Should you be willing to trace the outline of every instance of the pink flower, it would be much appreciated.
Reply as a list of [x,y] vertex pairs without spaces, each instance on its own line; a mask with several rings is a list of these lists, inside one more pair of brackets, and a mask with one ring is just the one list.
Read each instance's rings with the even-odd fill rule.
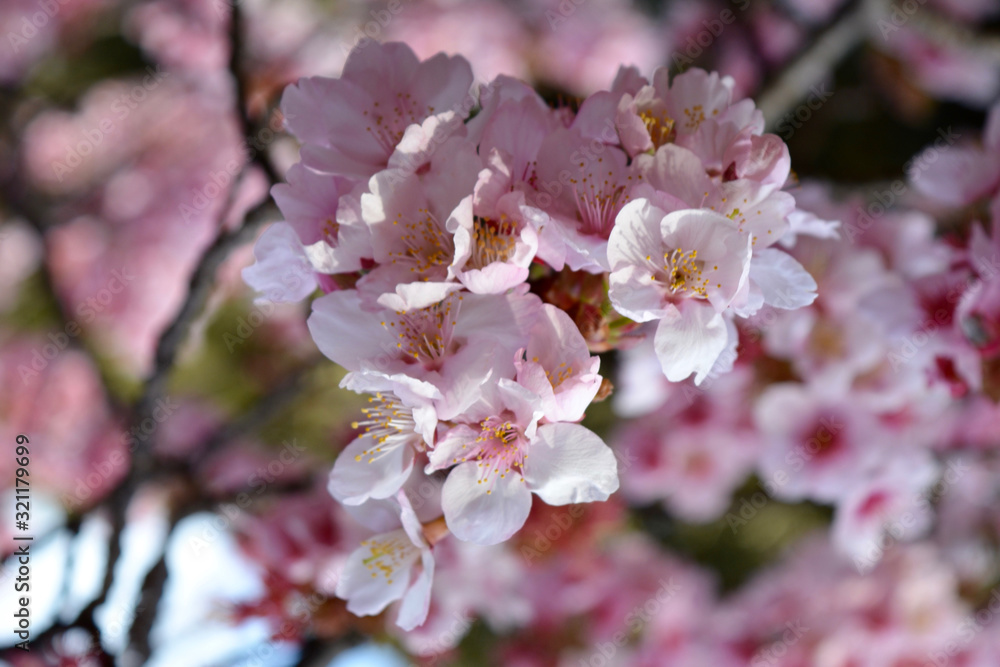
[[437,302],[451,292],[461,288],[455,281],[456,254],[454,232],[466,220],[471,225],[472,192],[481,166],[474,147],[468,140],[444,143],[434,154],[426,167],[414,172],[400,168],[388,169],[373,176],[369,184],[370,191],[361,196],[362,215],[370,230],[374,259],[377,265],[357,285],[368,307],[382,296],[379,304],[399,310],[425,307]]
[[452,419],[477,399],[481,384],[489,377],[514,377],[514,351],[525,347],[529,330],[539,313],[541,302],[536,296],[519,293],[498,295],[452,294],[439,303],[424,308],[398,312],[390,310],[366,311],[356,290],[332,292],[314,301],[308,327],[319,349],[328,357],[350,371],[373,371],[389,376],[401,374],[430,383],[441,392],[442,398],[436,403],[439,419]]
[[663,100],[666,114],[676,134],[675,142],[696,154],[703,163],[707,172],[714,175],[722,175],[729,166],[724,157],[737,140],[745,144],[752,135],[761,135],[764,125],[762,114],[751,99],[733,100],[734,80],[730,77],[722,77],[717,73],[694,68],[678,75],[668,84],[668,69],[660,68],[653,75],[653,85],[659,98]]
[[482,92],[484,109],[470,122],[470,126],[478,136],[479,153],[487,163],[502,162],[510,176],[511,184],[532,183],[535,179],[535,165],[542,143],[548,134],[563,126],[558,112],[552,109],[533,91],[521,87],[525,84],[501,78],[492,83],[490,88]]
[[597,372],[600,364],[599,356],[591,356],[586,342],[577,327],[565,312],[550,304],[544,304],[542,314],[531,331],[527,348],[514,359],[517,370],[517,382],[539,397],[544,418],[553,422],[574,422],[580,420],[601,386],[602,378]]
[[686,521],[699,522],[711,521],[722,515],[729,506],[732,493],[746,478],[758,454],[750,429],[739,430],[714,427],[710,424],[677,423],[651,417],[622,433],[621,443],[630,461],[636,461],[622,473],[623,489],[629,501],[641,505],[662,500],[671,513]]
[[[402,528],[373,536],[365,541],[348,557],[336,586],[337,597],[347,600],[347,609],[359,617],[378,614],[394,601],[402,599],[396,623],[403,629],[411,630],[425,622],[429,608],[435,561],[431,547],[423,536],[422,527],[404,493],[396,495],[399,505],[399,518]],[[412,574],[419,561],[419,573]]]
[[903,458],[897,458],[873,474],[854,482],[838,506],[832,529],[832,536],[836,547],[851,558],[864,574],[881,559],[887,541],[912,540],[931,527],[932,515],[928,491],[938,477],[937,467],[925,450]]
[[400,43],[366,43],[363,48],[355,48],[349,56],[339,79],[316,77],[303,79],[286,90],[282,102],[288,128],[303,142],[302,155],[304,164],[317,170],[355,178],[367,178],[386,167],[390,156],[410,125],[421,122],[433,114],[460,110],[466,101],[472,81],[471,67],[464,58],[439,54],[423,62],[419,61],[408,46]]
[[428,472],[453,467],[443,487],[442,506],[449,529],[459,539],[484,544],[494,544],[507,540],[523,526],[531,507],[531,493],[537,494],[546,504],[555,505],[606,500],[618,487],[617,464],[612,452],[597,435],[580,425],[564,423],[538,424],[542,414],[539,397],[511,380],[502,379],[484,390],[481,400],[466,410],[459,423],[442,435],[429,455]]
[[314,292],[319,285],[314,267],[310,262],[299,236],[289,224],[279,222],[268,227],[258,240],[254,248],[255,264],[243,269],[242,275],[245,282],[269,301],[282,302],[299,302]]
[[[600,143],[584,134],[578,127],[557,129],[547,136],[539,149],[535,190],[528,198],[529,203],[544,212],[536,223],[540,229],[538,257],[559,271],[566,264],[572,269],[600,273],[608,269],[607,241],[615,224],[616,216],[629,199],[632,188],[638,181],[624,151],[616,146]],[[609,134],[614,138],[612,127]]]
[[586,94],[602,88],[613,78],[621,63],[633,63],[642,71],[649,71],[666,58],[668,46],[658,26],[633,3],[617,1],[573,5],[571,12],[558,2],[550,1],[529,4],[537,14],[537,39],[532,60],[539,79],[551,82],[575,93]]
[[[60,329],[46,336],[7,339],[0,353],[0,413],[0,436],[13,444],[20,433],[30,438],[32,487],[59,495],[58,501],[74,512],[86,510],[100,502],[126,476],[133,447],[139,444],[138,437],[114,416],[104,399],[100,376],[88,357],[78,350],[58,348],[56,344],[69,338]],[[0,472],[10,480],[14,479],[15,459],[13,455],[0,465]],[[170,416],[177,406],[168,399],[157,414]],[[14,522],[7,522],[8,530],[13,530]],[[8,488],[15,488],[12,480]]]
[[675,144],[662,145],[653,155],[642,154],[636,158],[635,164],[643,183],[634,189],[633,198],[648,197],[667,211],[682,208],[702,208],[717,212],[735,222],[740,230],[750,234],[754,249],[769,247],[781,239],[789,227],[787,218],[795,209],[795,199],[781,189],[789,173],[787,149],[777,136],[750,137],[746,155],[728,155],[728,175],[713,178],[706,171],[707,167],[692,151]]
[[944,134],[935,145],[929,147],[913,159],[913,166],[908,174],[916,189],[934,199],[949,206],[959,207],[968,205],[984,197],[991,196],[1000,189],[1000,102],[991,107],[981,145],[965,140],[953,145],[941,140],[947,138]]
[[295,230],[304,246],[312,247],[308,254],[320,272],[331,274],[356,271],[362,267],[362,260],[372,258],[370,234],[358,215],[360,204],[359,199],[364,188],[345,178],[318,173],[297,162],[286,173],[287,183],[276,184],[272,189],[272,194],[287,223]]
[[319,488],[301,494],[284,496],[260,515],[241,512],[234,519],[236,535],[242,550],[259,566],[284,581],[297,586],[309,586],[329,594],[333,593],[333,573],[343,561],[353,541],[364,534],[364,530],[353,525],[340,506]]
[[750,267],[750,237],[739,230],[736,224],[721,215],[706,210],[682,210],[667,214],[645,199],[639,199],[624,207],[609,241],[609,258],[611,266],[609,297],[617,311],[639,322],[658,320],[655,347],[663,370],[669,380],[680,381],[693,373],[698,383],[706,376],[726,346],[729,335],[721,314],[745,287]]
[[364,418],[351,425],[363,429],[363,434],[356,438],[341,452],[330,474],[329,491],[339,501],[348,505],[357,505],[372,499],[384,499],[395,495],[410,476],[416,453],[424,451],[429,444],[433,444],[437,420],[432,401],[441,398],[441,394],[433,385],[402,375],[387,377],[371,373],[354,373],[345,382],[348,388],[373,394],[369,399],[369,407],[363,409]]
[[440,51],[467,54],[476,75],[486,79],[505,74],[529,78],[529,61],[524,55],[532,38],[514,7],[501,2],[482,2],[471,4],[459,3],[455,4],[421,3],[408,5],[405,12],[399,12],[386,27],[386,33],[391,39],[406,42],[420,57],[428,57]]
[[[449,222],[448,229],[454,233],[455,256],[452,274],[467,288],[474,293],[501,293],[524,282],[528,276],[528,269],[538,248],[538,237],[533,224],[533,211],[526,205],[522,185],[511,171],[513,164],[523,180],[533,176],[533,162],[525,161],[525,156],[534,153],[523,153],[517,158],[497,148],[492,148],[487,166],[479,172],[470,203],[464,200]],[[487,126],[487,133],[496,126],[491,124]]]
[[955,319],[963,335],[974,348],[985,358],[994,358],[1000,354],[1000,216],[993,221],[992,237],[988,237],[979,226],[974,227],[969,246],[969,260],[976,273],[976,278],[970,279],[968,288],[962,295],[955,312]]
[[843,499],[850,481],[874,466],[882,456],[887,434],[878,428],[872,415],[860,401],[829,387],[784,383],[771,386],[763,393],[754,408],[755,421],[765,441],[765,452],[760,461],[761,474],[769,491],[778,497],[793,500],[808,498],[829,502]]

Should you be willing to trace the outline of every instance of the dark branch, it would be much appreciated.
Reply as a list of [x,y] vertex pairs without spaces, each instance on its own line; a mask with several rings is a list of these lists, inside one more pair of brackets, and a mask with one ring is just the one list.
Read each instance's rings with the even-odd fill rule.
[[822,32],[813,42],[791,65],[787,66],[774,83],[759,96],[757,106],[763,113],[768,129],[774,128],[792,108],[808,95],[810,88],[822,82],[823,78],[831,74],[839,63],[864,39],[867,33],[866,24],[870,21],[874,6],[883,0],[862,0],[855,3],[855,7],[841,16],[834,24]]
[[322,639],[311,637],[304,642],[296,667],[325,667],[339,654],[362,643],[364,637],[354,631],[349,631],[346,635],[332,639]]

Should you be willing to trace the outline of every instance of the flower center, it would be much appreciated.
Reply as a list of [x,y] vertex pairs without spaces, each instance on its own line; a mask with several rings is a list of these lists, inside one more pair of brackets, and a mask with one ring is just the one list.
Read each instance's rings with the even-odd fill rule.
[[367,457],[370,464],[397,447],[412,443],[415,448],[422,450],[424,446],[423,440],[417,433],[411,410],[400,403],[398,398],[392,392],[380,393],[368,399],[372,406],[361,410],[366,418],[352,423],[352,428],[364,428],[364,433],[372,438],[374,445],[354,458],[358,462]]
[[608,177],[599,184],[595,181],[588,182],[588,177],[582,178],[579,185],[574,182],[574,189],[576,197],[577,208],[581,222],[581,231],[586,234],[598,236],[605,239],[609,237],[617,214],[629,199],[624,185],[617,185],[610,179],[614,176],[612,171],[607,172]]
[[430,106],[426,107],[426,111],[418,105],[410,93],[398,92],[391,109],[381,106],[378,101],[373,102],[372,108],[361,112],[369,121],[366,130],[379,144],[389,156],[395,149],[409,125],[421,123],[428,115],[434,113],[434,108]]
[[[706,119],[703,105],[698,104],[692,107],[686,108],[683,111],[685,118],[683,125],[689,133],[695,132]],[[713,115],[717,115],[717,111],[713,111]]]
[[454,352],[452,337],[461,298],[448,299],[423,309],[396,313],[396,320],[380,322],[382,326],[391,332],[397,339],[396,347],[403,355],[405,359],[422,364],[429,370],[438,370],[446,356]]
[[[705,265],[703,261],[697,259],[698,250],[684,251],[681,247],[663,253],[663,261],[662,270],[652,262],[652,256],[647,256],[647,261],[654,266],[651,279],[663,285],[671,295],[683,296],[688,295],[707,299],[707,292],[709,285],[709,278],[703,276]],[[714,266],[712,270],[717,270],[718,266]]]
[[361,546],[369,548],[370,555],[361,561],[371,573],[372,578],[384,577],[386,584],[392,584],[395,572],[399,570],[408,571],[420,552],[401,529],[378,537],[363,541]]
[[482,268],[496,262],[505,262],[513,255],[516,245],[517,225],[503,214],[499,222],[489,219],[475,216],[473,223],[473,245],[469,264],[474,268]]
[[675,122],[673,119],[666,115],[665,111],[657,113],[650,108],[639,113],[639,115],[643,122],[648,132],[655,149],[656,149],[670,142]]
[[454,256],[453,238],[426,208],[418,211],[426,217],[414,222],[401,222],[402,215],[397,213],[397,220],[393,220],[393,225],[402,225],[404,231],[399,239],[404,247],[402,251],[389,253],[392,265],[400,262],[410,265],[410,272],[416,274],[419,280],[428,281],[433,277],[443,277]]
[[335,248],[338,244],[339,224],[331,218],[327,218],[320,230],[328,244]]
[[[574,369],[564,361],[559,366],[553,369],[545,369],[546,376],[554,390],[560,386],[563,382],[573,375]],[[531,359],[535,363],[540,363],[539,358],[536,356]]]
[[475,460],[479,469],[478,484],[488,484],[487,494],[491,494],[493,485],[498,478],[503,479],[512,472],[521,477],[524,462],[527,457],[526,449],[527,443],[519,427],[509,419],[493,416],[480,422],[480,434],[472,444],[470,451],[455,459],[454,463],[458,463]]

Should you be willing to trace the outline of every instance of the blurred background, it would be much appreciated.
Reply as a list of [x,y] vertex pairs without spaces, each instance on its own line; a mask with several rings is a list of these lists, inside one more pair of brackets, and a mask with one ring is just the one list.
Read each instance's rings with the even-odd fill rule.
[[[1000,365],[986,360],[977,435],[955,429],[970,414],[945,404],[923,450],[953,454],[977,472],[931,498],[943,516],[965,517],[964,533],[939,521],[864,569],[834,555],[829,534],[835,511],[823,503],[772,498],[760,475],[767,436],[753,417],[754,403],[769,384],[803,377],[782,355],[743,344],[753,361],[692,395],[641,377],[641,363],[605,353],[601,371],[622,391],[658,385],[645,408],[616,396],[593,407],[585,423],[615,446],[625,481],[612,501],[567,515],[539,505],[516,542],[494,550],[457,548],[442,558],[430,625],[407,636],[382,617],[356,619],[334,595],[331,574],[367,533],[326,495],[326,476],[339,451],[352,439],[361,398],[337,387],[342,372],[320,356],[304,327],[309,305],[258,301],[239,277],[260,231],[281,216],[267,194],[299,156],[297,142],[284,131],[279,103],[283,87],[303,76],[337,76],[350,50],[364,39],[407,42],[422,59],[440,51],[468,58],[479,83],[504,73],[529,81],[553,104],[566,104],[609,86],[622,63],[644,73],[701,67],[734,77],[736,97],[753,96],[772,131],[787,141],[804,201],[822,218],[843,219],[899,182],[891,233],[933,236],[897,250],[907,260],[966,242],[973,221],[989,222],[984,203],[943,203],[907,186],[910,160],[949,130],[977,143],[1000,90],[1000,2],[996,0],[907,0],[899,3],[832,0],[523,0],[354,0],[4,0],[0,6],[0,427],[4,556],[13,553],[15,437],[31,439],[32,652],[6,649],[0,665],[327,665],[484,664],[525,665],[944,665],[973,650],[983,666],[1000,664],[985,621],[962,643],[961,624],[988,607],[996,584],[1000,518],[993,451],[1000,446]],[[8,557],[0,575],[0,642],[10,648],[15,563]],[[709,455],[680,456],[687,444],[647,444],[680,423]],[[903,258],[884,267],[906,281]],[[857,644],[873,647],[854,662]]]

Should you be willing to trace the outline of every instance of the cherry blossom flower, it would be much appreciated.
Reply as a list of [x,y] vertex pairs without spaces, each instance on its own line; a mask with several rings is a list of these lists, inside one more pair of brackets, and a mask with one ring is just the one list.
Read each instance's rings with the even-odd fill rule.
[[439,303],[410,311],[365,311],[358,293],[352,289],[329,294],[314,301],[308,326],[320,350],[331,359],[350,371],[373,371],[388,375],[402,374],[429,383],[438,389],[443,397],[436,403],[439,419],[452,419],[478,398],[480,387],[489,377],[514,377],[514,353],[526,345],[528,331],[540,312],[541,302],[533,295],[514,293],[503,295],[452,294]]
[[874,566],[884,553],[886,544],[903,540],[911,541],[928,530],[932,521],[928,492],[938,475],[938,468],[927,454],[894,460],[873,474],[857,480],[838,507],[832,530],[834,544],[865,571]]
[[383,499],[395,495],[410,476],[416,454],[433,444],[437,420],[432,400],[441,398],[441,393],[433,385],[402,375],[387,377],[371,373],[357,373],[349,378],[346,386],[356,391],[364,391],[374,394],[368,398],[369,406],[363,409],[364,418],[351,425],[363,429],[363,433],[349,444],[340,454],[330,474],[329,489],[334,497],[345,504],[356,505],[371,499]]
[[314,267],[309,260],[306,250],[295,230],[288,223],[275,223],[266,229],[257,242],[254,249],[256,263],[242,270],[243,279],[246,283],[265,298],[271,301],[294,302],[300,301],[315,291],[319,285]]
[[424,536],[422,526],[404,493],[396,496],[399,504],[399,520],[401,528],[368,538],[348,557],[336,586],[336,595],[348,601],[347,609],[356,615],[363,616],[378,614],[394,601],[401,600],[396,624],[407,631],[422,624],[428,613],[435,563],[432,547]]
[[609,296],[617,311],[637,321],[658,320],[655,345],[658,357],[668,380],[679,381],[694,373],[697,382],[702,381],[726,347],[728,331],[721,314],[745,287],[750,267],[750,238],[729,219],[709,211],[685,210],[666,213],[646,200],[636,200],[623,209],[609,242],[611,268]]
[[539,219],[540,234],[538,256],[557,270],[567,265],[572,269],[599,273],[608,269],[607,244],[618,214],[630,197],[630,190],[639,181],[628,164],[628,156],[618,147],[601,144],[599,149],[590,150],[593,141],[577,128],[560,128],[547,135],[538,151],[536,191],[528,201],[546,213]]
[[422,121],[433,114],[461,109],[472,83],[472,71],[464,58],[439,54],[421,63],[406,45],[399,43],[375,44],[352,50],[339,79],[316,77],[303,79],[286,90],[282,103],[288,128],[303,142],[302,155],[304,164],[316,170],[364,180],[387,167],[390,158],[409,125]]
[[990,109],[986,126],[980,143],[962,139],[954,145],[940,139],[947,139],[946,134],[939,138],[939,144],[931,146],[913,158],[913,170],[908,175],[917,190],[948,206],[965,206],[981,198],[996,194],[1000,188],[1000,102]]
[[461,422],[440,436],[429,456],[428,472],[453,467],[443,487],[442,504],[449,530],[459,539],[485,544],[494,544],[510,538],[524,523],[530,510],[532,492],[551,506],[605,500],[618,488],[617,464],[612,452],[597,435],[581,425],[565,423],[538,424],[542,414],[539,397],[511,380],[502,379],[483,393],[481,400],[467,409]]
[[586,343],[576,326],[565,312],[549,304],[544,304],[542,314],[529,334],[529,341],[522,358],[520,351],[515,359],[517,370],[517,382],[539,397],[544,418],[553,422],[574,422],[581,419],[600,388],[603,379],[597,373],[601,359],[591,355]]

